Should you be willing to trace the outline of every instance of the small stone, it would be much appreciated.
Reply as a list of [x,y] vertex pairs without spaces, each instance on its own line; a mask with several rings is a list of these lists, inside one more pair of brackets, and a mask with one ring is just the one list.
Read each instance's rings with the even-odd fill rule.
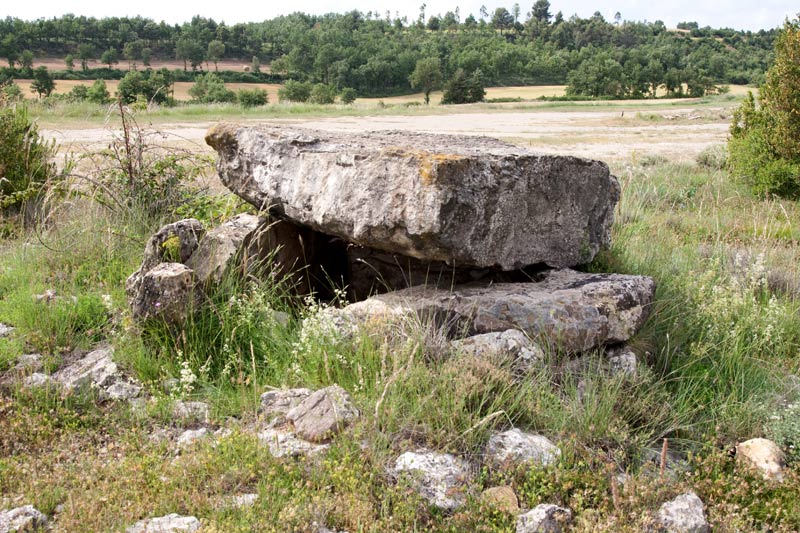
[[126,533],[169,533],[184,532],[191,533],[196,531],[201,528],[201,523],[195,516],[182,516],[174,513],[161,517],[146,519],[140,521],[126,529]]
[[298,405],[312,394],[311,389],[301,388],[295,388],[295,389],[267,391],[260,396],[260,410],[264,415],[285,414]]
[[344,389],[337,385],[332,385],[315,392],[286,413],[286,418],[293,423],[297,434],[301,438],[318,443],[328,441],[359,416],[359,412],[352,403],[350,396]]
[[15,328],[5,325],[7,324],[0,323],[0,338],[6,337],[10,335],[14,330]]
[[126,401],[138,397],[142,390],[141,386],[123,381],[118,381],[105,389],[103,394],[107,399]]
[[45,527],[47,524],[47,517],[30,504],[7,511],[0,511],[0,533],[9,533],[27,531],[32,531],[36,529]]
[[516,533],[559,533],[572,522],[572,514],[569,509],[550,504],[542,504],[536,506],[530,511],[524,514],[518,515],[516,526]]
[[610,366],[612,375],[623,375],[634,379],[637,375],[638,358],[635,352],[627,346],[622,347],[608,350],[606,352],[607,359]]
[[190,447],[195,444],[199,440],[205,438],[210,434],[207,428],[200,428],[196,430],[186,430],[179,436],[176,442],[178,449],[185,449]]
[[275,429],[268,429],[258,433],[258,439],[260,443],[267,446],[271,455],[276,458],[287,457],[312,456],[325,451],[329,448],[329,444],[317,444],[300,439],[292,432]]
[[490,463],[499,464],[532,462],[544,466],[555,464],[561,455],[560,449],[544,436],[526,433],[516,428],[504,432],[493,434],[486,445],[486,458]]
[[785,466],[785,458],[783,452],[777,444],[770,440],[762,438],[755,438],[741,443],[736,446],[736,454],[737,462],[745,467],[752,468],[760,472],[765,479],[779,481],[783,481],[783,470]]
[[658,511],[658,520],[667,533],[706,533],[710,531],[709,523],[707,523],[704,511],[704,504],[694,492],[690,492],[681,495],[670,501],[663,504]]
[[463,505],[466,501],[466,485],[471,478],[469,464],[465,461],[450,454],[444,454],[426,451],[420,452],[405,452],[396,459],[393,471],[394,476],[398,479],[406,479],[415,490],[432,505],[443,509],[452,511]]
[[252,507],[258,499],[260,495],[253,493],[244,494],[236,495],[232,498],[232,506],[239,508]]
[[57,294],[55,290],[51,289],[47,289],[41,294],[35,295],[34,298],[37,302],[49,303],[57,298]]
[[490,487],[482,492],[480,498],[481,503],[489,507],[502,512],[515,513],[519,512],[519,506],[518,499],[512,487],[508,486]]
[[171,325],[179,324],[184,321],[190,312],[194,301],[194,272],[186,266],[180,263],[160,263],[142,275],[141,280],[128,292],[133,318],[140,321],[152,319],[160,319]]
[[193,401],[187,402],[178,400],[173,404],[173,416],[182,422],[187,423],[197,422],[205,424],[209,423],[209,407],[206,403]]

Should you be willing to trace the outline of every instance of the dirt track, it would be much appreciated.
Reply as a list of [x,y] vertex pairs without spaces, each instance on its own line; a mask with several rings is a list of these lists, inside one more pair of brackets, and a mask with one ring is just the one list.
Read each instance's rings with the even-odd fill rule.
[[[501,138],[541,152],[576,155],[604,160],[616,160],[651,154],[658,154],[676,160],[691,160],[707,146],[725,142],[729,125],[729,110],[725,108],[706,108],[700,111],[690,108],[671,108],[667,110],[642,111],[647,115],[639,115],[636,110],[570,111],[480,112],[443,115],[338,117],[334,118],[258,120],[246,123],[292,124],[296,126],[341,131],[395,130],[488,136]],[[101,127],[79,129],[43,130],[45,134],[57,140],[65,151],[81,152],[107,144],[113,134],[112,129]],[[212,122],[161,123],[157,129],[164,133],[163,142],[203,151],[210,150],[202,140]]]

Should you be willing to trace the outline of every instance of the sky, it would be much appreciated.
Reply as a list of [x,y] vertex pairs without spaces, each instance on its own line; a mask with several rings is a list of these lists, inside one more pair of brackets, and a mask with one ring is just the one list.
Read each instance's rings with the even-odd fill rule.
[[[195,0],[191,2],[165,2],[161,0],[74,0],[67,2],[60,0],[37,0],[33,2],[15,2],[8,0],[0,10],[0,17],[10,16],[29,20],[54,17],[68,13],[97,17],[138,15],[158,21],[164,20],[169,23],[180,23],[188,21],[196,14],[228,23],[259,21],[298,11],[314,14],[340,13],[356,9],[363,12],[376,11],[384,15],[388,9],[393,17],[397,13],[414,21],[418,17],[420,4],[427,3],[426,16],[441,14],[459,7],[462,19],[471,13],[478,17],[481,5],[485,5],[490,14],[496,7],[506,7],[510,12],[515,0],[418,0],[412,3],[383,0],[297,0],[290,2],[239,0]],[[794,19],[800,11],[797,0],[671,0],[667,2],[655,2],[651,0],[618,0],[602,3],[586,0],[550,0],[552,14],[561,11],[566,19],[575,14],[586,19],[598,10],[611,22],[618,11],[624,20],[649,21],[661,20],[670,28],[682,21],[697,21],[700,26],[725,27],[749,30],[768,29],[781,26],[786,18]],[[523,15],[529,11],[535,0],[523,0],[519,2]]]

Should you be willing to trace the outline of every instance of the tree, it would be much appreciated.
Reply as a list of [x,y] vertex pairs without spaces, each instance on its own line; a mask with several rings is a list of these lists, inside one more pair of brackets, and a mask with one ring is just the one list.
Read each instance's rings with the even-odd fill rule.
[[336,91],[335,87],[326,84],[318,83],[313,86],[310,95],[308,102],[316,104],[323,105],[334,104],[336,96]]
[[25,73],[29,75],[32,73],[32,69],[34,58],[34,54],[29,50],[23,50],[21,55],[19,61],[21,67]]
[[538,0],[534,3],[531,14],[532,18],[540,22],[540,23],[549,24],[553,14],[550,13],[550,2],[547,0]]
[[74,61],[74,57],[72,54],[68,54],[65,58],[65,64],[68,71],[73,71],[75,66]]
[[260,69],[260,60],[258,56],[254,55],[252,58],[251,65],[251,70],[254,74],[258,74],[261,72]]
[[144,50],[144,42],[138,40],[128,42],[124,45],[123,52],[124,57],[129,63],[129,70],[136,70],[136,61],[141,59],[143,48]]
[[757,195],[773,194],[791,198],[800,198],[800,88],[800,17],[793,21],[787,20],[775,43],[775,59],[767,74],[765,83],[761,86],[757,105],[752,92],[734,114],[728,144],[730,170],[734,175],[747,183]]
[[348,105],[352,103],[356,100],[357,96],[357,92],[354,88],[346,87],[341,90],[340,95],[340,101],[344,104]]
[[118,63],[118,55],[117,50],[113,48],[109,48],[102,54],[100,59],[101,63],[107,64],[109,68],[113,68],[113,65]]
[[37,93],[40,98],[43,96],[50,96],[55,87],[55,83],[53,78],[45,66],[40,66],[34,70],[33,76],[33,80],[31,84],[31,91]]
[[207,55],[208,59],[214,63],[216,72],[218,69],[218,61],[224,56],[225,50],[225,45],[222,41],[216,40],[211,40],[208,45]]
[[506,8],[502,7],[498,7],[495,11],[492,17],[492,24],[494,28],[498,29],[502,32],[507,29],[513,26],[514,20],[513,16]]
[[305,82],[301,82],[294,80],[287,80],[283,86],[278,90],[278,96],[280,101],[305,102],[310,98],[312,88],[310,84]]
[[445,84],[443,96],[442,100],[442,104],[461,104],[478,102],[483,101],[485,96],[484,81],[482,72],[478,68],[472,75],[468,75],[464,69],[458,69],[450,80]]
[[77,52],[77,56],[81,61],[81,67],[83,71],[88,71],[88,61],[92,58],[94,54],[94,50],[91,44],[83,43],[78,45]]
[[417,61],[415,68],[409,78],[409,82],[413,88],[421,89],[424,94],[425,104],[428,105],[430,101],[430,93],[441,86],[442,78],[440,61],[438,57],[429,57]]

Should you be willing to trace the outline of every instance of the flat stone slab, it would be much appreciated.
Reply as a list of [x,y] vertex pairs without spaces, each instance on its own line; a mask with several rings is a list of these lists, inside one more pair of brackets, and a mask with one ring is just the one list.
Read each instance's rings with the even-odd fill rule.
[[451,290],[420,286],[384,294],[330,312],[336,320],[352,323],[390,322],[414,317],[439,324],[448,324],[460,334],[473,335],[517,329],[542,346],[555,346],[570,352],[580,352],[604,345],[624,342],[637,332],[648,316],[655,291],[655,282],[649,277],[611,274],[588,274],[565,269],[543,272],[539,281],[526,283],[470,284],[455,287]]
[[219,152],[218,172],[224,185],[259,209],[268,209],[272,215],[360,245],[428,261],[441,261],[460,267],[494,267],[510,271],[535,264],[563,267],[589,263],[600,248],[609,243],[614,210],[621,188],[604,163],[575,157],[542,155],[490,138],[397,132],[341,133],[278,127],[242,127],[222,123],[209,130],[205,141]]

